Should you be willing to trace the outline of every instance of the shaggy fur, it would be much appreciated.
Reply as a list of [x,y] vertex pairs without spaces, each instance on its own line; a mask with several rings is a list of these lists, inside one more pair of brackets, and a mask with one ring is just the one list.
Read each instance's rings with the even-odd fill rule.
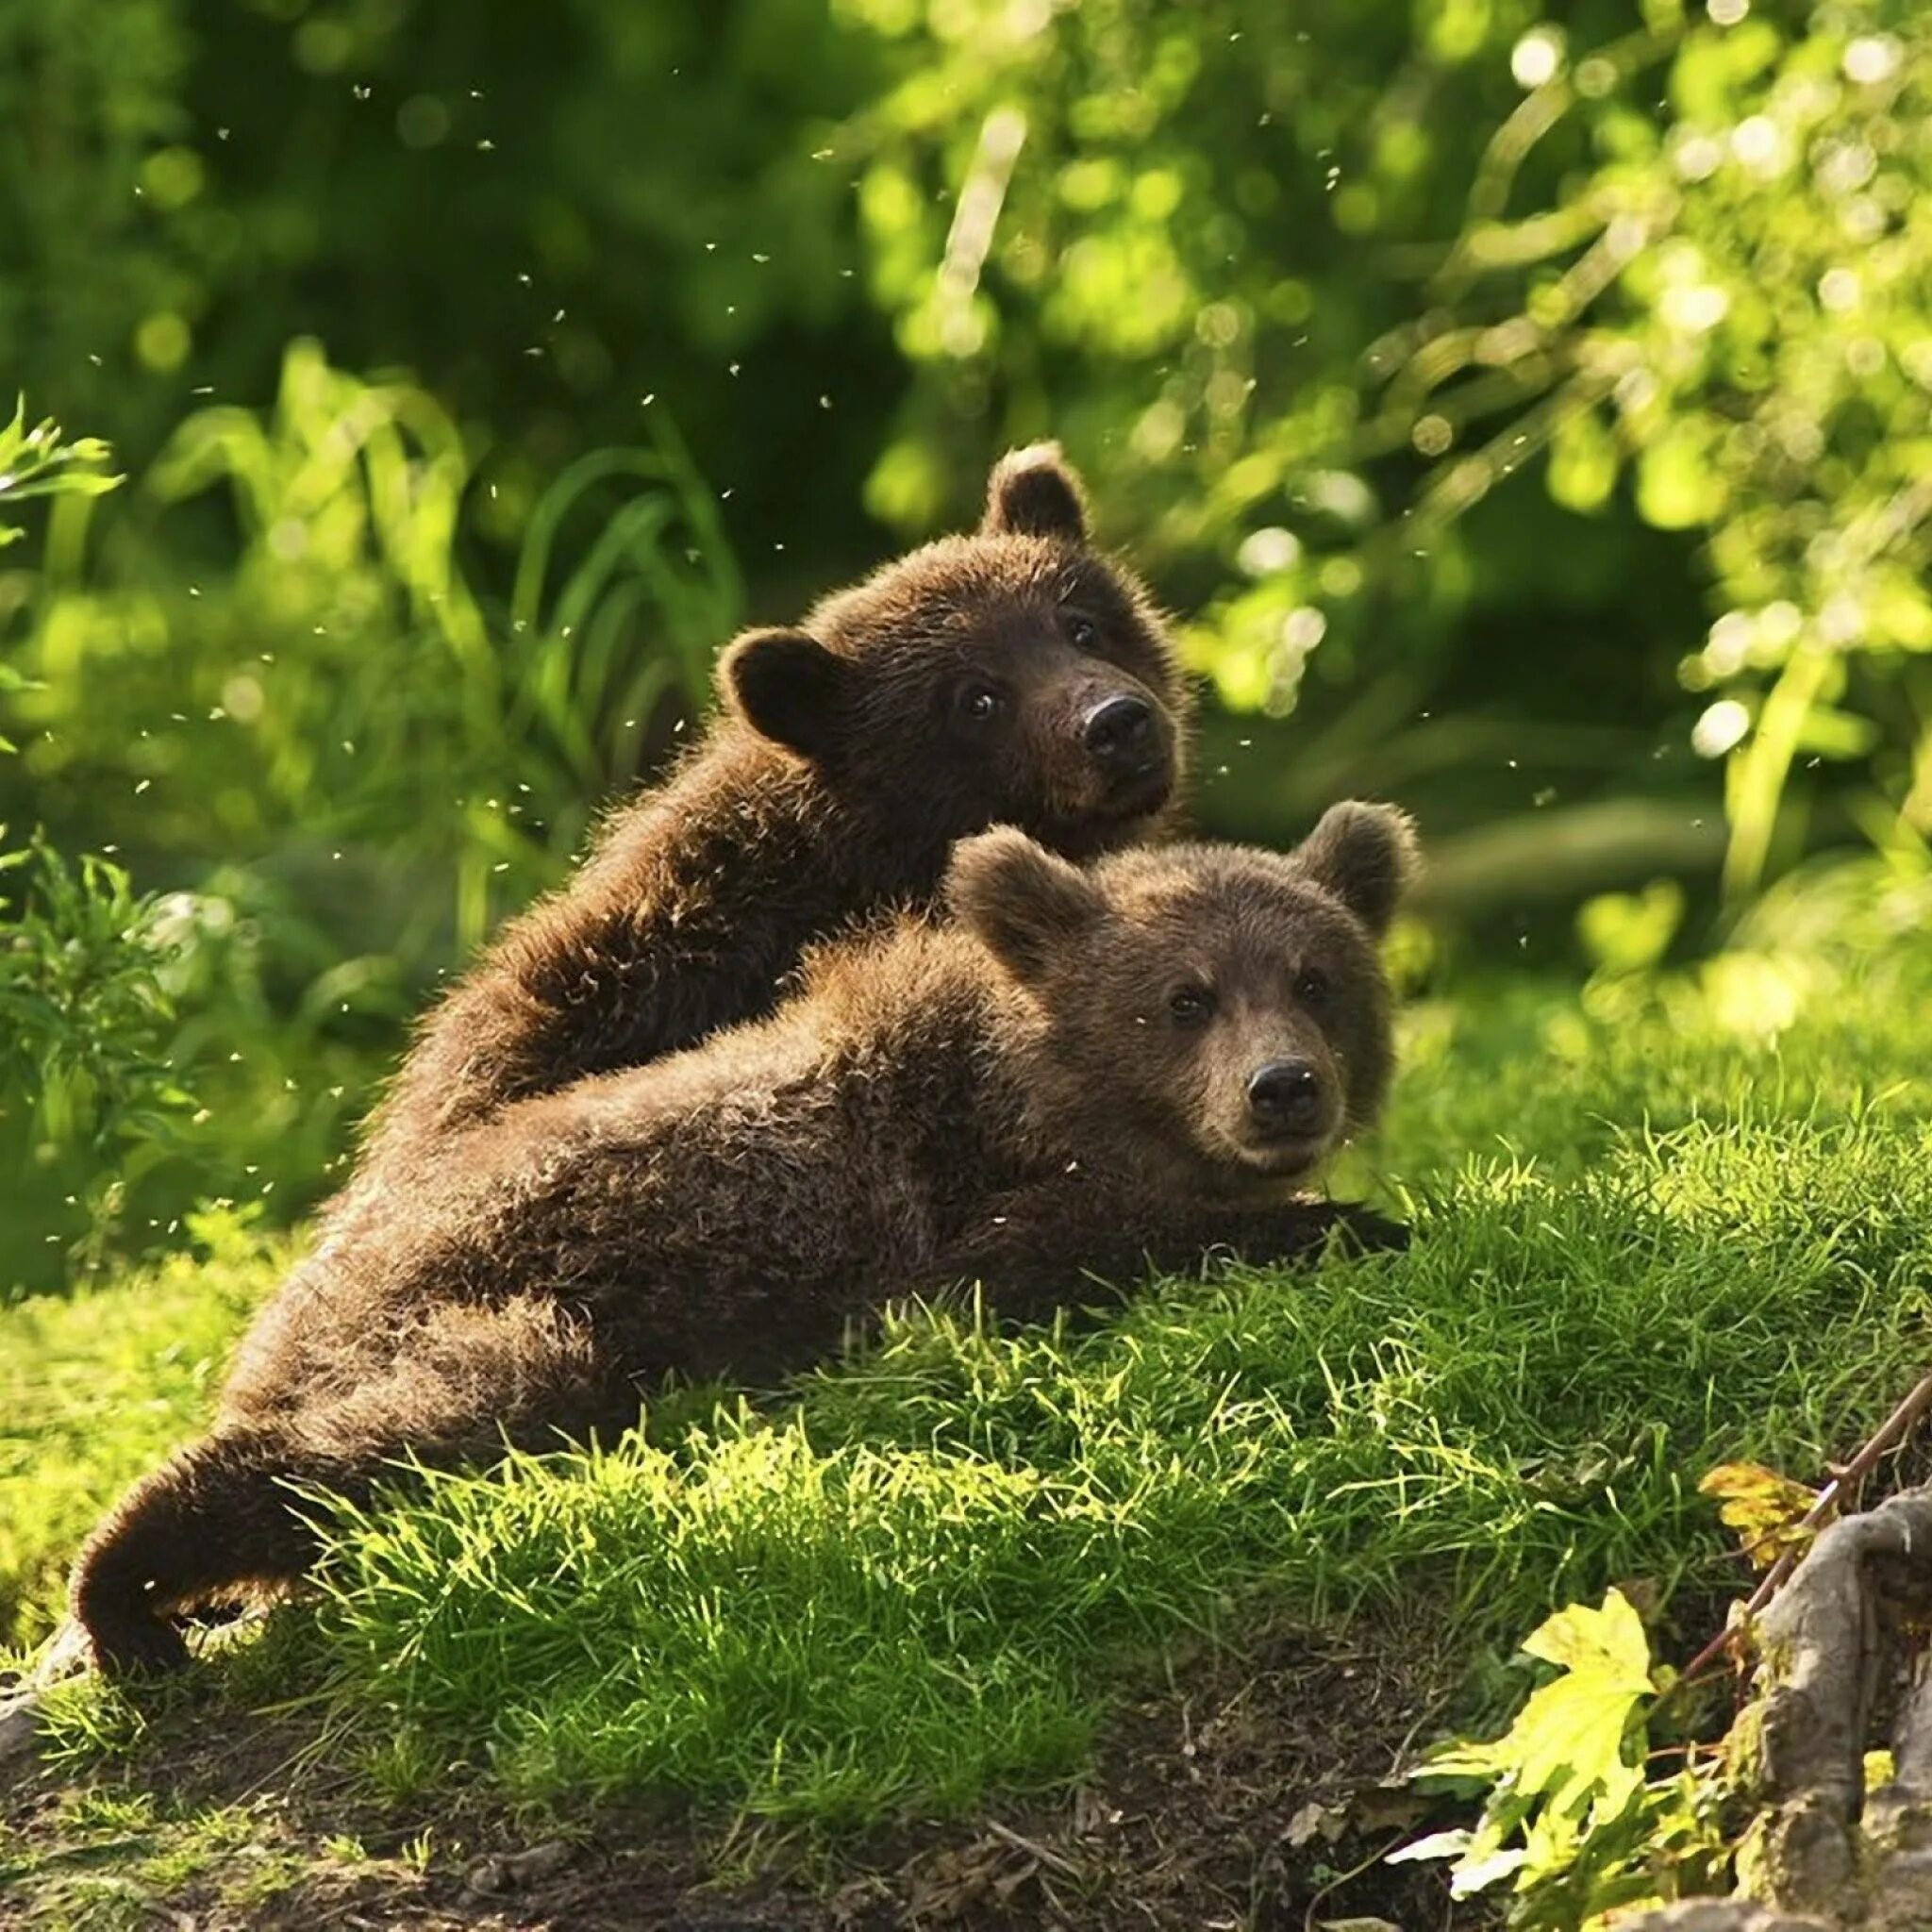
[[[1367,1211],[1294,1196],[1295,1184],[1380,1106],[1391,1064],[1388,999],[1375,948],[1411,850],[1407,823],[1388,808],[1340,807],[1293,856],[1206,846],[1123,852],[1084,873],[1008,827],[963,843],[949,874],[953,926],[913,922],[818,953],[800,993],[770,1019],[726,1031],[698,1049],[508,1108],[466,1136],[412,1204],[407,1229],[340,1227],[266,1310],[242,1351],[212,1434],[138,1486],[92,1538],[75,1570],[72,1607],[108,1668],[177,1661],[186,1653],[169,1614],[213,1595],[291,1582],[312,1558],[315,1534],[286,1488],[291,1480],[363,1501],[404,1456],[446,1466],[632,1424],[641,1391],[669,1374],[764,1383],[830,1352],[889,1296],[977,1278],[993,1307],[1024,1317],[1092,1274],[1124,1281],[1146,1265],[1190,1270],[1213,1247],[1270,1261],[1303,1255],[1340,1225],[1372,1245],[1401,1234]],[[1291,1109],[1257,1112],[1257,1081],[1284,1066],[1299,1070]]]
[[[930,899],[953,841],[996,823],[1015,823],[1066,855],[1084,858],[1145,835],[1174,791],[1181,759],[1185,690],[1159,619],[1135,578],[1090,548],[1079,485],[1052,444],[1011,453],[993,470],[981,530],[929,544],[816,607],[801,629],[758,631],[738,639],[719,660],[724,713],[666,783],[616,814],[575,881],[510,924],[475,970],[431,1014],[375,1124],[359,1172],[374,1186],[409,1177],[443,1138],[518,1100],[559,1090],[583,1075],[643,1063],[771,1009],[808,944],[876,908]],[[1124,698],[1146,707],[1149,724],[1132,746],[1094,739],[1100,708]]]

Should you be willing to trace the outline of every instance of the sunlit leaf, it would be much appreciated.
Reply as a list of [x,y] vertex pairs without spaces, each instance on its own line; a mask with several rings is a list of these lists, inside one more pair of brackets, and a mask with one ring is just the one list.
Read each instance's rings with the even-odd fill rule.
[[1637,503],[1644,519],[1656,527],[1674,530],[1692,528],[1712,521],[1725,499],[1724,482],[1711,462],[1703,434],[1690,425],[1673,426],[1662,439],[1643,451],[1638,465]]
[[1801,1527],[1804,1519],[1818,1502],[1818,1492],[1764,1466],[1751,1462],[1734,1462],[1712,1469],[1698,1483],[1700,1492],[1719,1501],[1721,1520],[1738,1534],[1743,1552],[1757,1568],[1767,1569],[1787,1554],[1801,1554],[1817,1532]]
[[1645,887],[1641,893],[1603,893],[1586,902],[1577,915],[1577,932],[1591,959],[1600,967],[1614,973],[1639,973],[1660,963],[1681,924],[1686,908],[1683,888],[1674,880],[1659,879]]
[[1559,425],[1551,441],[1548,475],[1551,496],[1567,508],[1588,515],[1601,509],[1608,501],[1616,482],[1621,459],[1615,440],[1594,410],[1577,411]]
[[12,418],[4,429],[0,429],[0,475],[9,473],[25,442],[25,398],[23,394],[17,398],[16,408]]
[[1575,1857],[1586,1831],[1621,1818],[1644,1789],[1639,1716],[1656,1691],[1646,1634],[1635,1608],[1614,1589],[1597,1609],[1575,1604],[1551,1616],[1523,1643],[1525,1654],[1558,1667],[1559,1674],[1533,1691],[1508,1730],[1493,1742],[1454,1744],[1431,1756],[1424,1774],[1482,1779],[1493,1788],[1481,1823],[1472,1835],[1439,1834],[1406,1850],[1410,1858],[1455,1857],[1451,1885],[1459,1896],[1485,1889],[1508,1876],[1531,1884],[1561,1871]]
[[1880,729],[1874,720],[1822,704],[1813,706],[1807,712],[1797,733],[1797,749],[1835,760],[1866,757],[1879,741]]

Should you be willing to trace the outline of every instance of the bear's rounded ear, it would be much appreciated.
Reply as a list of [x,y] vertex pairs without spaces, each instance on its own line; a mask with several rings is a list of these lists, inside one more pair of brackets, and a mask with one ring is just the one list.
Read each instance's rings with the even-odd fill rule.
[[851,667],[808,634],[792,629],[767,629],[743,633],[722,653],[717,666],[721,693],[753,728],[764,736],[809,758],[820,758],[832,749],[845,728]]
[[1413,824],[1406,813],[1391,806],[1351,801],[1331,808],[1291,857],[1297,867],[1351,910],[1378,939],[1387,931],[1399,900],[1419,868],[1419,847]]
[[1012,826],[1000,826],[956,843],[945,881],[945,903],[964,925],[976,935],[1012,976],[1024,982],[1037,978],[1061,947],[1099,917],[1105,902],[1091,881],[1077,868]]
[[1058,443],[1046,441],[1011,451],[1000,459],[991,474],[981,533],[987,535],[1011,534],[1056,538],[1076,544],[1086,541],[1087,521],[1083,490],[1076,473],[1065,462]]

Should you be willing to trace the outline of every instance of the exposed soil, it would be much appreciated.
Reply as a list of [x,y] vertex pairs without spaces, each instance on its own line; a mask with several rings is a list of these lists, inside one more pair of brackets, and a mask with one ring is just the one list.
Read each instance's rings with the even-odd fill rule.
[[[1380,1854],[1418,1832],[1424,1809],[1391,1776],[1437,1707],[1441,1684],[1400,1643],[1296,1634],[1195,1663],[1166,1688],[1123,1707],[1103,1738],[1092,1774],[1068,1795],[1000,1805],[971,1823],[902,1828],[825,1860],[777,1839],[734,1841],[700,1822],[641,1810],[532,1827],[470,1799],[436,1810],[379,1811],[319,1750],[313,1725],[289,1715],[238,1719],[218,1696],[167,1714],[131,1760],[71,1785],[44,1768],[0,1798],[0,1925],[151,1924],[195,1932],[247,1928],[553,1928],[553,1932],[742,1932],[780,1926],[810,1932],[898,1932],[898,1928],[1294,1928],[1376,1920],[1408,1932],[1484,1924],[1484,1913],[1451,1904],[1437,1868],[1381,1865]],[[242,1807],[253,1831],[177,1874],[157,1872],[152,1833],[102,1830],[100,1800],[158,1794],[170,1816],[223,1805]],[[342,1837],[355,1838],[369,1856],[343,1855]]]

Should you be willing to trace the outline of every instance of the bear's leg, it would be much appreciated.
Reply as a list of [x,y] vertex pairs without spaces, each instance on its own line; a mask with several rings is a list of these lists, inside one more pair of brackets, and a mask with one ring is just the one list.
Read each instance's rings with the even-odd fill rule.
[[97,1664],[112,1674],[174,1668],[188,1661],[188,1647],[168,1616],[175,1610],[243,1583],[292,1577],[305,1570],[314,1554],[313,1531],[294,1514],[281,1479],[295,1473],[296,1447],[282,1430],[243,1427],[219,1431],[182,1451],[134,1487],[89,1538],[75,1565],[70,1594],[71,1615],[87,1631]]
[[319,1534],[298,1490],[320,1490],[365,1507],[379,1485],[407,1482],[409,1460],[433,1468],[490,1463],[508,1446],[540,1450],[636,1420],[637,1398],[626,1380],[599,1365],[590,1334],[547,1304],[519,1301],[492,1307],[453,1307],[436,1311],[402,1335],[389,1370],[321,1408],[222,1425],[136,1485],[89,1539],[75,1566],[71,1591],[72,1615],[88,1632],[96,1660],[109,1674],[174,1667],[187,1660],[187,1647],[169,1617],[184,1607],[249,1588],[287,1588],[313,1565]]
[[1258,1266],[1312,1259],[1334,1236],[1359,1252],[1406,1248],[1409,1230],[1361,1206],[1302,1197],[1266,1205],[1162,1202],[1074,1176],[1060,1176],[997,1195],[980,1221],[940,1253],[929,1274],[935,1286],[977,1279],[991,1304],[1024,1320],[1067,1299],[1085,1278],[1124,1287],[1154,1274],[1195,1274],[1208,1257],[1219,1254]]

